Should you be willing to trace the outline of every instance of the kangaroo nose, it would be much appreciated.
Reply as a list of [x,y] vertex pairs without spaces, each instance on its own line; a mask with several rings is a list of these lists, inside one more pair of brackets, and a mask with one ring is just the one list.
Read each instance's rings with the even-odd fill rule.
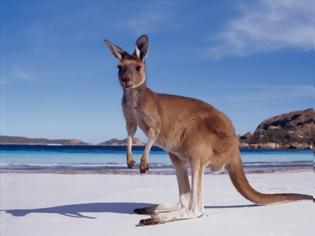
[[126,83],[126,82],[130,82],[131,79],[129,77],[125,77],[121,80]]

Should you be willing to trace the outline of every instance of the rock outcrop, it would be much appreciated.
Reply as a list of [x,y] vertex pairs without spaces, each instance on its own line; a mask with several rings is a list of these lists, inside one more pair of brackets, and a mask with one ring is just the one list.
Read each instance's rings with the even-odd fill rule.
[[[97,145],[108,146],[126,146],[127,144],[127,139],[123,139],[121,140],[113,138],[114,139],[111,139],[107,141],[103,142]],[[136,146],[142,146],[145,144],[138,138],[134,137],[133,140],[133,145]]]
[[312,108],[300,111],[296,111],[275,116],[271,117],[260,123],[256,129],[253,134],[247,133],[240,137],[240,147],[257,148],[267,148],[269,149],[286,148],[300,149],[311,148],[314,146],[315,140],[315,110]]

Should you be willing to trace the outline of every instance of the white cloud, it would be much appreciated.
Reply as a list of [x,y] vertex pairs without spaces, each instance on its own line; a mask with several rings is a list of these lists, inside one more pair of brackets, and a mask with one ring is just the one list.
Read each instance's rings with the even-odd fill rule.
[[285,1],[259,0],[255,5],[240,6],[241,15],[237,18],[228,23],[224,30],[216,34],[213,39],[213,46],[207,52],[208,56],[214,59],[219,59],[228,56],[244,56],[260,52],[269,52],[289,48],[301,50],[315,50],[315,1],[309,0],[289,0]]
[[247,91],[243,96],[232,98],[236,101],[241,102],[249,101],[255,102],[260,101],[264,102],[277,101],[284,101],[293,100],[297,101],[300,99],[315,99],[315,87],[311,85],[283,85],[281,86],[264,86],[248,87],[243,89]]
[[283,107],[287,107],[293,104],[300,104],[302,108],[304,106],[306,109],[312,102],[315,98],[315,85],[269,85],[271,86],[261,85],[251,86],[239,85],[241,86],[223,87],[211,92],[211,96],[207,95],[203,97],[199,97],[203,100],[208,101],[214,101],[224,106],[228,105],[238,110],[241,107],[253,107],[257,113],[257,107],[262,108],[261,109],[270,107],[282,109]]
[[36,79],[33,75],[28,72],[26,72],[26,71],[15,66],[12,66],[11,71],[11,78],[18,80],[29,81],[35,80]]

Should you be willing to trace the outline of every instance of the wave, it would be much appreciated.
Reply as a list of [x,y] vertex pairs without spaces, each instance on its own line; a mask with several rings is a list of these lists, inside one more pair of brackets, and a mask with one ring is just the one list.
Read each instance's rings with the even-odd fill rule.
[[[24,170],[31,169],[72,169],[87,168],[92,170],[95,169],[125,169],[127,168],[125,163],[107,162],[109,163],[93,163],[84,162],[80,163],[32,163],[27,164],[11,163],[0,163],[0,170],[17,170],[26,169]],[[280,161],[274,162],[264,162],[266,161],[258,162],[260,161],[254,162],[244,162],[243,164],[244,168],[257,168],[280,167],[301,167],[312,166],[315,164],[311,161],[304,160],[306,161],[294,161],[278,162]],[[173,164],[157,163],[150,163],[148,168],[157,170],[160,169],[173,169]],[[138,165],[135,165],[134,169],[138,169]]]

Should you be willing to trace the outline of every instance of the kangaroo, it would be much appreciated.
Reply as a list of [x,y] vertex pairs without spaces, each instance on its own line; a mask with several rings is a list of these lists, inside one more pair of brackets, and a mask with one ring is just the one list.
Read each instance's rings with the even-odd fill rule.
[[[315,200],[309,195],[290,193],[277,193],[269,194],[261,193],[252,188],[245,176],[240,157],[239,142],[232,123],[226,115],[214,107],[202,101],[193,98],[164,94],[155,93],[146,86],[147,78],[145,62],[148,51],[148,35],[142,35],[136,40],[135,49],[132,55],[107,40],[103,40],[111,52],[118,60],[118,75],[120,84],[123,89],[122,105],[128,134],[127,143],[127,164],[130,169],[136,164],[132,154],[132,139],[138,126],[142,129],[148,139],[139,164],[140,173],[145,173],[148,169],[148,158],[151,147],[154,143],[168,152],[171,161],[175,168],[179,191],[179,200],[177,204],[171,205],[162,204],[134,210],[134,213],[143,214],[151,214],[150,218],[140,220],[139,225],[146,225],[159,224],[177,220],[196,218],[202,216],[204,211],[203,198],[203,177],[206,166],[216,172],[226,169],[235,188],[247,199],[259,205],[263,205],[301,200]],[[191,170],[191,187],[189,182],[188,171],[189,166]]]

